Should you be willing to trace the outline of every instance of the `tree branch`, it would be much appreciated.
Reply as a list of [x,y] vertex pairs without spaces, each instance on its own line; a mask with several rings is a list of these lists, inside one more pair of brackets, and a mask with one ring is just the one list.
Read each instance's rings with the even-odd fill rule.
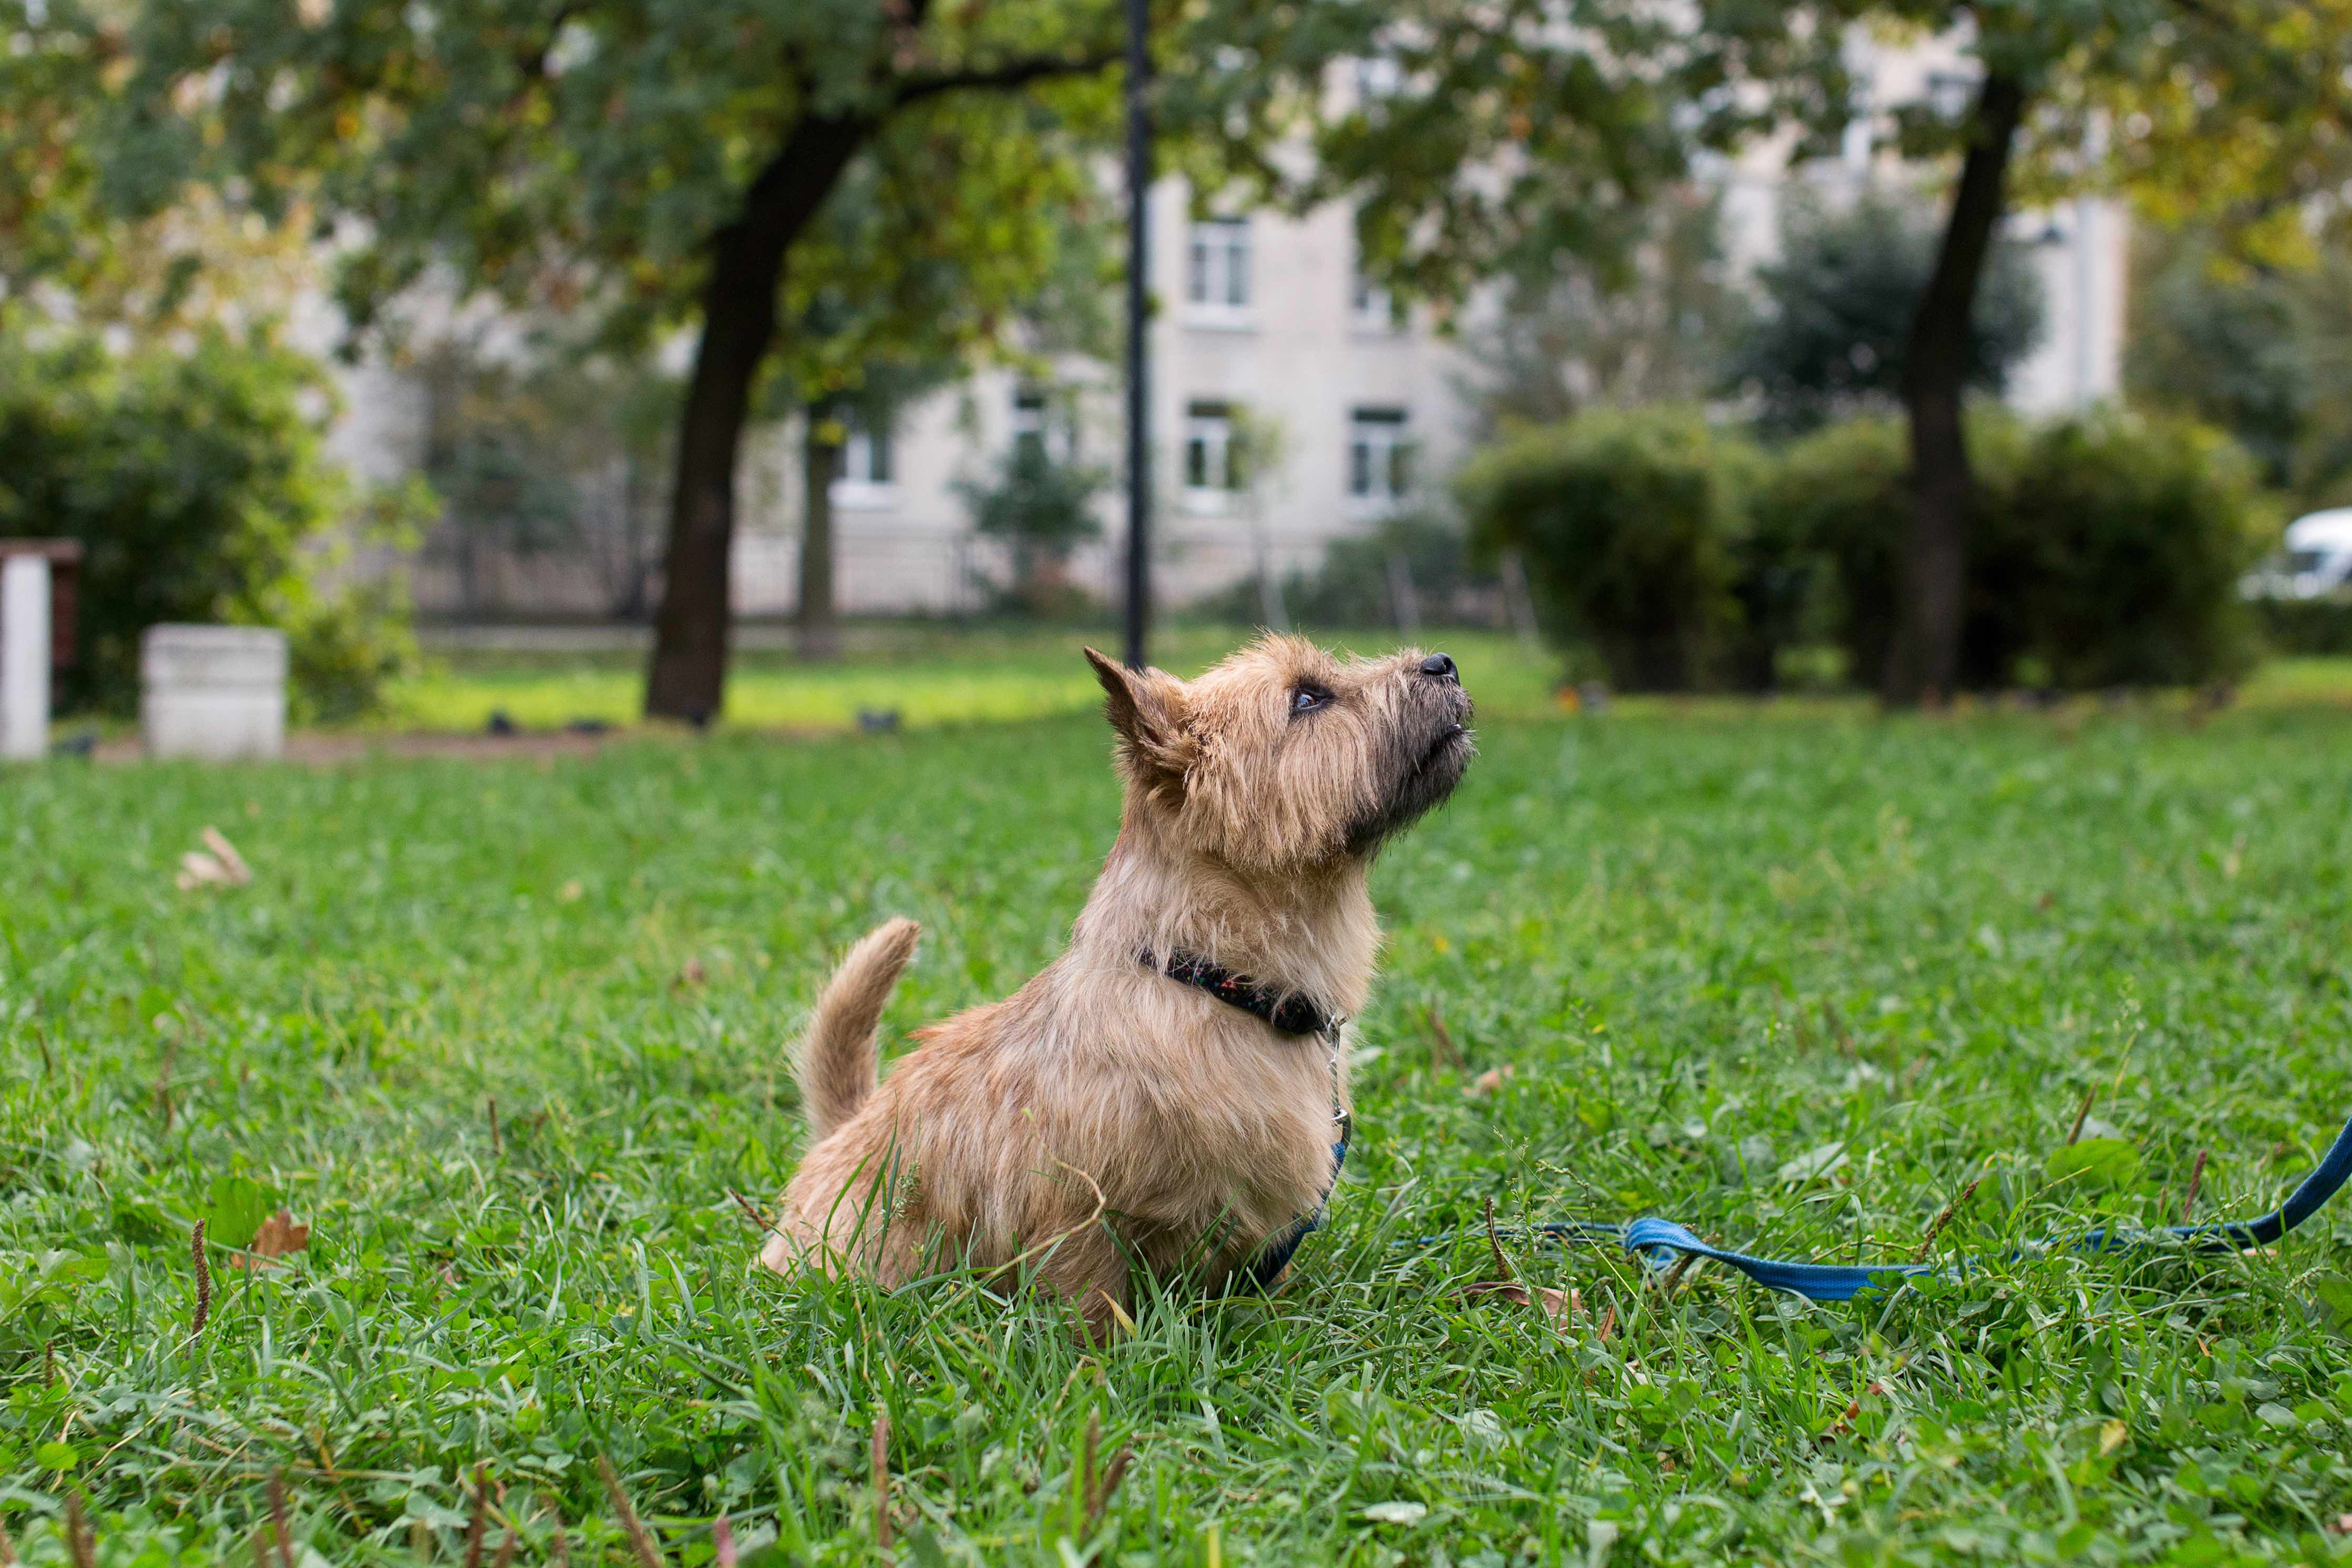
[[908,78],[899,85],[890,102],[894,109],[953,91],[969,89],[999,90],[1016,89],[1042,79],[1092,74],[1118,62],[1121,57],[1114,52],[1076,57],[1034,57],[984,68],[972,68]]

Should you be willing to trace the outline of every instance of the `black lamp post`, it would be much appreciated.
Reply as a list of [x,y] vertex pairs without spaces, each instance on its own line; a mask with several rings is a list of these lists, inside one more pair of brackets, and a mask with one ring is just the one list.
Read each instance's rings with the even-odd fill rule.
[[1149,0],[1127,0],[1128,45],[1126,82],[1129,251],[1127,302],[1127,442],[1128,513],[1125,661],[1133,669],[1146,666],[1150,603],[1150,532],[1151,489],[1148,338],[1149,267],[1149,195],[1151,180],[1151,130],[1149,101]]

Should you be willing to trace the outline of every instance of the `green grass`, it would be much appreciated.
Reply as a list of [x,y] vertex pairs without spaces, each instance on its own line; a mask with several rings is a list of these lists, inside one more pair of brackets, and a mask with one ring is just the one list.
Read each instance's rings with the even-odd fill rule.
[[[740,729],[806,731],[850,728],[861,709],[898,709],[909,728],[972,721],[1004,721],[1076,713],[1098,708],[1102,693],[1079,650],[1088,643],[1115,653],[1120,645],[1117,628],[968,628],[885,626],[861,629],[850,654],[835,663],[811,664],[771,649],[740,653],[728,692],[725,724]],[[402,728],[478,731],[496,710],[526,728],[550,728],[583,718],[625,725],[638,719],[643,693],[643,658],[637,654],[523,654],[503,651],[444,653],[422,673],[398,682],[381,724]],[[1423,637],[1486,672],[1486,704],[1521,713],[1541,712],[1550,704],[1557,664],[1549,655],[1492,632],[1449,630]],[[1162,630],[1152,647],[1155,661],[1180,673],[1193,674],[1231,649],[1243,633],[1234,628],[1179,625]],[[1390,633],[1361,633],[1328,641],[1370,652],[1387,652],[1398,640]]]
[[[483,1465],[536,1563],[560,1510],[576,1563],[625,1557],[593,1463],[609,1456],[676,1562],[708,1562],[716,1512],[800,1563],[875,1562],[866,1435],[887,1414],[899,1562],[1152,1564],[2342,1561],[2352,1506],[2351,1205],[2253,1258],[2006,1257],[2007,1242],[2104,1218],[2168,1219],[2203,1149],[2202,1216],[2267,1208],[2352,1110],[2352,714],[2322,708],[2235,711],[2200,726],[2151,710],[1878,722],[1853,707],[1785,705],[1491,723],[1462,795],[1383,858],[1375,881],[1392,943],[1359,1061],[1358,1142],[1333,1215],[1276,1300],[1147,1300],[1133,1338],[1083,1352],[1043,1307],[952,1279],[896,1296],[766,1278],[730,1187],[765,1202],[801,1147],[779,1049],[839,947],[886,912],[913,913],[930,933],[888,1017],[892,1030],[1006,993],[1055,950],[1116,826],[1103,732],[1087,717],[784,745],[744,735],[622,744],[592,760],[238,769],[47,767],[0,778],[0,1516],[30,1562],[60,1563],[63,1498],[87,1492],[104,1563],[249,1563],[268,1475],[284,1473],[299,1538],[324,1561],[462,1561],[467,1476]],[[1736,1246],[1836,1258],[1911,1255],[1937,1211],[1983,1178],[1937,1247],[1981,1260],[1966,1279],[1864,1305],[1810,1307],[1701,1267],[1662,1293],[1606,1252],[1511,1250],[1532,1283],[1573,1287],[1612,1332],[1460,1294],[1490,1269],[1475,1217],[1672,1215]],[[271,1202],[314,1227],[309,1251],[248,1278],[215,1248],[211,1322],[194,1334],[191,1223],[235,1235]],[[173,867],[209,822],[252,861],[251,887],[182,894]],[[1091,1421],[1135,1466],[1091,1529],[1073,1474]],[[2094,1177],[2053,1180],[2052,1162],[2086,1091],[2105,1160]]]
[[[737,654],[722,722],[734,729],[803,731],[848,730],[862,710],[898,710],[910,729],[966,721],[1009,721],[1091,711],[1101,695],[1078,650],[1087,643],[1116,652],[1118,629],[910,622],[852,622],[845,658],[814,665],[766,647]],[[420,672],[397,682],[374,728],[478,731],[496,711],[527,729],[551,729],[582,719],[630,726],[641,714],[644,658],[636,652],[562,653],[443,649]],[[1554,713],[1561,661],[1552,653],[1493,631],[1432,627],[1417,640],[1445,648],[1476,674],[1482,712],[1491,718],[1536,718]],[[2248,707],[2352,705],[2352,658],[2278,659],[2263,666],[2239,695]],[[1182,675],[1205,668],[1248,634],[1241,628],[1180,623],[1160,629],[1152,646],[1155,661]],[[1751,706],[1746,699],[1633,699],[1633,711],[1739,711]],[[1783,700],[1780,707],[1811,714],[1861,710],[1868,700],[1855,693],[1830,693]],[[1386,631],[1355,631],[1323,637],[1330,646],[1385,653],[1400,639]],[[2178,709],[2191,699],[2173,692],[2153,701]]]

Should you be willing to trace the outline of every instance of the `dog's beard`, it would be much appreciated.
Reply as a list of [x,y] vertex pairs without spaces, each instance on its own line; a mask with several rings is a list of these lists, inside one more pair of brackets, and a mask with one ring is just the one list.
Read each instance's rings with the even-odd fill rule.
[[1454,697],[1413,715],[1413,721],[1400,726],[1391,755],[1390,784],[1378,804],[1350,825],[1348,841],[1351,854],[1370,855],[1388,838],[1399,833],[1448,798],[1464,775],[1476,747],[1467,725],[1472,705],[1457,688],[1449,689]]

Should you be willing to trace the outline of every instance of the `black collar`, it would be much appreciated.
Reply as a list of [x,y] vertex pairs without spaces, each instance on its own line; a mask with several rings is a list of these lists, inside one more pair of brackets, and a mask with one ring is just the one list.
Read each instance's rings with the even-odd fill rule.
[[1142,964],[1171,979],[1194,987],[1228,1005],[1248,1012],[1281,1032],[1334,1038],[1344,1020],[1331,1016],[1304,994],[1251,983],[1204,958],[1180,952],[1171,952],[1164,963],[1148,947],[1138,954]]

